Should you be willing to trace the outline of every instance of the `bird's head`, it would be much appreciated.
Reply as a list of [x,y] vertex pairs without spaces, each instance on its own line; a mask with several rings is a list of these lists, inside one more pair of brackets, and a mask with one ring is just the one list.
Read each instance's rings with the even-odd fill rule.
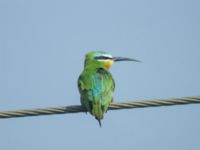
[[88,66],[93,66],[100,67],[104,68],[108,70],[111,67],[114,62],[123,61],[131,61],[140,62],[140,61],[135,59],[123,57],[113,57],[112,55],[105,52],[99,51],[93,51],[86,54],[85,63],[85,67]]

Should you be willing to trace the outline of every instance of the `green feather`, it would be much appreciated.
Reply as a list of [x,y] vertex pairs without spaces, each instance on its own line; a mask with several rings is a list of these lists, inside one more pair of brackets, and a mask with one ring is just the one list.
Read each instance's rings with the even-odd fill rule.
[[87,54],[85,59],[85,63],[84,69],[78,80],[78,86],[81,97],[81,102],[82,106],[94,116],[98,121],[100,126],[101,126],[101,119],[103,119],[104,115],[113,99],[113,94],[115,86],[115,83],[111,74],[109,71],[109,69],[113,63],[113,62],[126,61],[133,61],[140,62],[140,61],[135,59],[124,57],[114,57],[111,55],[107,53],[100,51],[94,51]]
[[81,102],[84,107],[93,115],[98,119],[103,119],[103,115],[107,110],[109,105],[112,101],[113,94],[114,90],[114,81],[111,74],[107,71],[102,68],[97,68],[95,69],[88,69],[84,70],[82,74],[80,76],[78,82],[79,89],[81,96]]
[[103,63],[104,62],[97,62],[96,60],[92,59],[94,57],[88,56],[88,58],[86,58],[86,64],[84,69],[82,73],[79,77],[78,82],[79,91],[81,96],[81,103],[86,109],[88,111],[100,122],[101,119],[103,119],[104,114],[108,109],[108,107],[112,101],[113,97],[114,87],[115,89],[115,84],[111,74],[105,67]]

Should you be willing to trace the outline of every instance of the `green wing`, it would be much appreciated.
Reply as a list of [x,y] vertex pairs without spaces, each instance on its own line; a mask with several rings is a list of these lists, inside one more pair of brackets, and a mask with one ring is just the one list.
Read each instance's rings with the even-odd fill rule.
[[78,80],[78,83],[79,91],[81,95],[81,102],[84,107],[93,115],[98,119],[102,119],[103,118],[103,114],[107,111],[109,104],[112,102],[114,89],[115,88],[115,84],[111,74],[107,71],[101,68],[93,71],[84,71],[80,76]]

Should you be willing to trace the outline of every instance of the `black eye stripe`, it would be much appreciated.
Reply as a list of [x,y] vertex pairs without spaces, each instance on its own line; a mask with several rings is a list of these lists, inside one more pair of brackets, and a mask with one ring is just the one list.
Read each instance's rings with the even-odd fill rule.
[[96,59],[100,59],[105,60],[112,59],[112,58],[104,56],[98,56],[94,58]]

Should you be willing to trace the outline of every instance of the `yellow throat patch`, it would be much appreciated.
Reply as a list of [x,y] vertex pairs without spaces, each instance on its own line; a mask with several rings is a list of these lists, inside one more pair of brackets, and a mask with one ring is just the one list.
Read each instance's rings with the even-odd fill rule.
[[110,60],[106,62],[105,61],[105,65],[108,70],[111,66],[112,66],[113,62],[114,61]]

